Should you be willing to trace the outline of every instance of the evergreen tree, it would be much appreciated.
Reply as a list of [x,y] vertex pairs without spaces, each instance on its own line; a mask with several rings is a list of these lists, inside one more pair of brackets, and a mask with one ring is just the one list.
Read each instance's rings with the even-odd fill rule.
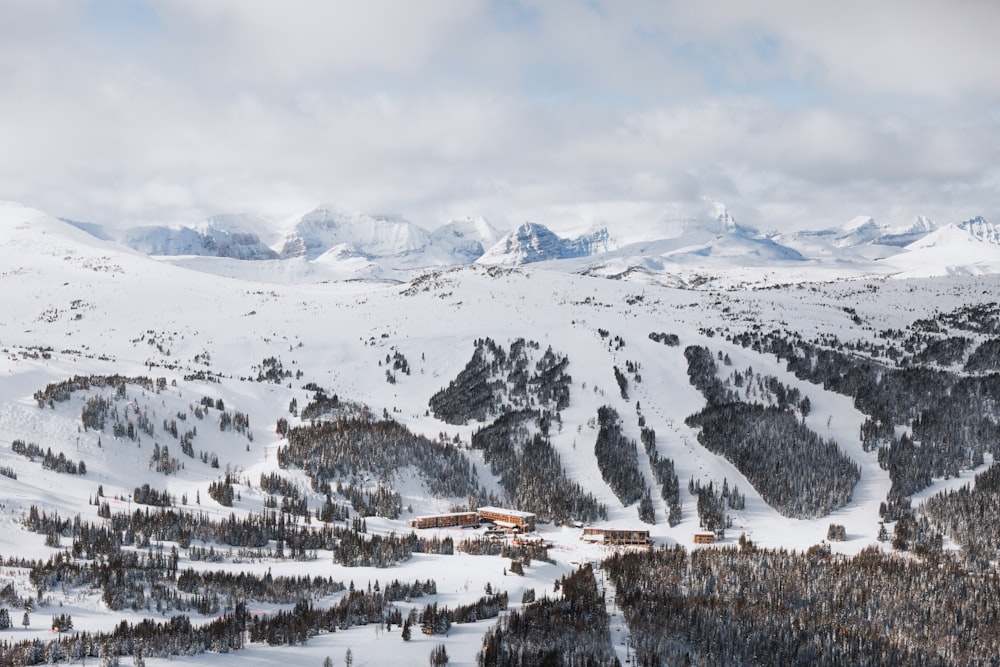
[[437,644],[431,652],[429,659],[429,663],[431,667],[439,667],[448,664],[449,660],[449,657],[444,644]]

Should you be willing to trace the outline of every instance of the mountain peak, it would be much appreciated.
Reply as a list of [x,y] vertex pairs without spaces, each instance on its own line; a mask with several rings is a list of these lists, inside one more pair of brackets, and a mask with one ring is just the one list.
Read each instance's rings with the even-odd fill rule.
[[492,264],[523,264],[560,258],[562,250],[562,239],[544,225],[537,223],[526,221],[503,237],[481,257],[477,261],[481,263]]
[[243,260],[277,259],[278,255],[270,248],[262,243],[255,233],[240,231],[229,231],[203,223],[200,230],[185,226],[153,226],[128,228],[118,233],[116,240],[133,249],[149,255],[170,256],[188,255],[220,257]]
[[872,216],[857,216],[843,226],[835,241],[835,245],[839,247],[849,247],[878,242],[879,238],[883,236],[885,228],[878,224]]
[[739,229],[733,216],[725,204],[712,200],[708,200],[711,207],[711,211],[714,215],[714,219],[718,224],[718,231],[721,233],[735,233]]
[[320,206],[299,217],[287,232],[280,252],[283,257],[305,257],[310,260],[315,259],[334,246],[345,244],[353,246],[359,253],[372,257],[381,257],[410,254],[423,250],[428,245],[429,233],[400,216],[382,215],[373,215],[357,212],[352,213],[330,206]]
[[956,227],[967,232],[978,241],[1000,245],[1000,228],[989,222],[982,216],[977,216],[968,220],[958,223]]
[[914,250],[922,248],[966,245],[971,244],[977,245],[981,244],[1000,245],[1000,228],[989,222],[981,216],[977,216],[971,219],[956,223],[949,224],[926,235],[919,240],[907,246],[907,250]]
[[898,247],[902,248],[923,238],[938,229],[937,225],[930,219],[925,216],[917,215],[909,225],[885,230],[883,234],[873,242],[880,245]]
[[274,222],[262,216],[256,214],[240,212],[218,214],[205,218],[189,227],[204,235],[209,235],[215,232],[223,232],[229,234],[252,234],[259,238],[263,243],[270,244],[280,239],[280,234]]
[[863,216],[856,216],[842,227],[843,230],[849,232],[854,232],[863,229],[867,229],[878,228],[879,226],[873,217],[861,215]]
[[549,260],[583,257],[607,251],[613,248],[614,244],[605,226],[589,234],[573,239],[565,239],[560,237],[543,224],[527,221],[506,235],[477,260],[478,263],[491,264],[517,265]]
[[959,223],[958,226],[962,228],[969,229],[984,226],[993,226],[982,216],[977,216]]
[[431,242],[447,251],[457,259],[469,263],[473,262],[483,255],[487,248],[494,246],[500,238],[500,234],[487,219],[481,216],[472,217],[468,216],[461,219],[454,219],[431,232]]
[[937,225],[928,217],[921,215],[916,215],[908,229],[912,231],[919,231],[930,232],[937,229]]

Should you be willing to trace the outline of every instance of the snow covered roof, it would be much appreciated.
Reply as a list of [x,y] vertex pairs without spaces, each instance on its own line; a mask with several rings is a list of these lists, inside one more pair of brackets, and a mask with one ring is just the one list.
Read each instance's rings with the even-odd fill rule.
[[512,509],[491,506],[486,506],[478,508],[479,513],[488,513],[507,514],[505,515],[520,517],[526,519],[531,518],[535,518],[536,514]]

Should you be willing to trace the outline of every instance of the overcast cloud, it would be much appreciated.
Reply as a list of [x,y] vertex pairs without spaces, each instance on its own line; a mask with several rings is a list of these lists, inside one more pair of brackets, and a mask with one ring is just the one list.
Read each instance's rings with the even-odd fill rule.
[[725,202],[739,221],[766,229],[832,227],[862,214],[898,225],[921,213],[945,224],[980,214],[1000,223],[1000,53],[1000,4],[991,0],[854,2],[726,2],[506,0],[341,1],[173,0],[3,0],[0,4],[0,198],[20,201],[62,216],[108,224],[191,223],[211,214],[243,210],[283,218],[325,202],[356,211],[398,213],[430,229],[454,217],[484,214],[502,228],[530,219],[568,230],[606,223],[654,224],[675,207],[707,197]]

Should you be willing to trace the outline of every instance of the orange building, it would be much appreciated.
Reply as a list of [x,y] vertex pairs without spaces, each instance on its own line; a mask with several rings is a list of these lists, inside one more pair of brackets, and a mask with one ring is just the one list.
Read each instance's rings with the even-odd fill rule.
[[632,545],[647,546],[651,544],[650,534],[649,530],[622,529],[608,529],[604,528],[586,527],[581,538],[587,541],[595,542],[607,545]]
[[478,514],[480,518],[486,519],[501,527],[514,531],[531,532],[535,530],[536,515],[532,513],[509,509],[490,506],[478,508]]
[[479,514],[476,512],[461,512],[447,514],[418,516],[409,521],[411,527],[420,529],[431,528],[475,526],[479,524]]

